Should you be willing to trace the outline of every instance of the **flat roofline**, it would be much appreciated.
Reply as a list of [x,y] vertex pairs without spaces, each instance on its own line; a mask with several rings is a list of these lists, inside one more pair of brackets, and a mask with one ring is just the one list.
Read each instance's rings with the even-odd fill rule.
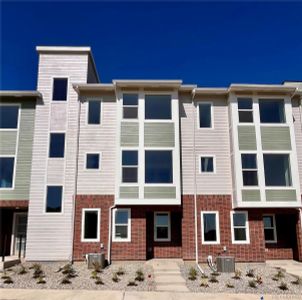
[[227,95],[228,93],[228,88],[198,88],[198,87],[193,90],[193,98],[195,94],[196,95],[206,95],[210,94],[217,95]]
[[80,83],[80,84],[75,83],[74,82],[73,87],[77,93],[80,93],[82,91],[113,91],[115,90],[115,86],[112,84],[103,84],[99,83],[93,84],[84,84]]
[[10,90],[3,90],[1,91],[0,92],[0,97],[5,97],[28,98],[28,97],[35,98],[42,98],[42,94],[40,92],[36,91],[28,91]]
[[263,84],[231,84],[229,88],[229,92],[278,92],[289,93],[293,93],[296,91],[296,87],[290,86],[281,85]]
[[178,88],[181,86],[182,82],[182,80],[113,80],[112,83],[118,87],[137,87],[135,86],[144,87],[171,87]]

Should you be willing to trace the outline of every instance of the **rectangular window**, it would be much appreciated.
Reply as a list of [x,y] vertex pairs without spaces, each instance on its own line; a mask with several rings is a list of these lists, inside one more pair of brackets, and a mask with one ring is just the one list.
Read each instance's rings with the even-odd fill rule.
[[88,103],[88,118],[87,123],[90,125],[96,125],[101,124],[101,101],[97,100],[89,100]]
[[123,150],[122,153],[122,182],[125,183],[136,183],[138,180],[138,151],[136,150]]
[[256,186],[258,185],[258,181],[257,162],[257,158],[256,154],[241,154],[242,171],[243,181],[243,185],[246,186]]
[[13,187],[14,173],[14,164],[15,158],[13,157],[0,157],[0,189],[11,188]]
[[198,104],[199,118],[199,128],[212,128],[212,104],[210,103],[200,103]]
[[213,212],[201,212],[201,221],[202,243],[205,244],[218,244],[220,243],[219,224],[219,216],[217,211]]
[[265,242],[268,243],[275,243],[277,242],[276,225],[275,219],[275,215],[264,215],[263,218],[264,230]]
[[238,108],[239,122],[242,123],[253,123],[253,103],[252,99],[248,98],[239,98],[238,101]]
[[50,133],[50,140],[49,157],[52,158],[59,158],[64,157],[65,147],[65,133]]
[[66,78],[54,78],[53,81],[53,101],[66,101],[67,99],[67,93],[68,79]]
[[97,153],[87,153],[86,156],[86,169],[99,169],[100,167],[100,155]]
[[113,232],[113,241],[131,241],[131,210],[129,209],[115,209],[113,212]]
[[290,186],[292,185],[291,174],[290,161],[289,154],[264,154],[263,156],[264,162],[265,178],[265,182],[266,186]]
[[46,212],[49,213],[60,213],[62,210],[62,196],[63,187],[61,186],[47,186],[46,208]]
[[146,150],[145,153],[145,183],[173,183],[173,165],[172,150],[165,151],[167,150]]
[[247,212],[231,212],[231,216],[232,236],[232,243],[239,244],[249,243],[249,233],[248,220],[248,216]]
[[260,119],[261,123],[285,123],[285,121],[284,100],[282,99],[277,100],[267,99],[260,99],[259,102]]
[[138,94],[123,94],[123,118],[126,119],[137,119],[138,117]]
[[0,105],[0,129],[17,129],[18,127],[19,107],[18,105]]
[[169,241],[171,240],[171,236],[170,213],[168,212],[155,212],[154,215],[154,241]]
[[203,173],[214,173],[214,158],[209,156],[207,157],[200,157],[200,172]]
[[100,238],[100,209],[89,208],[84,208],[82,211],[82,241],[85,242],[99,242]]
[[164,120],[171,120],[172,116],[171,103],[171,96],[169,95],[146,95],[145,98],[145,119],[148,120],[156,119],[159,120],[159,119]]

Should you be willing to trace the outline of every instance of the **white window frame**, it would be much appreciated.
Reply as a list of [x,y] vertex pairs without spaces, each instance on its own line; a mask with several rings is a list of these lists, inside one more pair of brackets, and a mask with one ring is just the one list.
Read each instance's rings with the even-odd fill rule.
[[[97,171],[101,170],[101,164],[102,156],[102,152],[85,152],[84,165],[84,170],[86,170],[90,172]],[[87,155],[88,155],[91,154],[95,155],[95,154],[99,155],[99,167],[95,169],[93,168],[87,168]]]
[[[135,121],[137,122],[139,118],[139,93],[137,92],[123,92],[122,95],[122,118],[120,119],[125,120],[128,122]],[[137,105],[124,105],[124,94],[136,94],[138,98],[138,102]],[[137,109],[137,118],[124,118],[124,107],[126,107],[127,109],[127,107],[131,108],[136,107]]]
[[[82,211],[82,216],[81,233],[81,242],[100,242],[100,232],[101,214],[101,209],[99,208],[83,208]],[[85,225],[86,212],[87,212],[91,211],[97,211],[97,238],[93,239],[87,239],[84,237],[85,227],[84,229]]]
[[0,155],[1,158],[14,158],[13,174],[12,183],[12,187],[0,187],[0,191],[6,191],[13,190],[15,189],[15,185],[16,171],[17,159],[16,155]]
[[[273,126],[280,127],[287,127],[289,126],[288,119],[289,115],[288,117],[286,110],[286,102],[285,98],[279,98],[275,96],[263,96],[257,98],[258,102],[259,118],[259,125],[262,127],[266,126],[269,127],[275,127]],[[272,100],[270,101],[278,100],[282,100],[284,105],[284,118],[285,122],[281,123],[265,123],[261,122],[261,117],[260,102],[263,100]],[[292,117],[292,115],[290,115],[291,119]]]
[[[49,132],[48,141],[48,154],[47,159],[52,160],[64,160],[66,157],[66,151],[67,139],[67,135],[66,131],[51,131]],[[64,156],[62,157],[50,157],[50,152],[51,138],[51,134],[64,134]]]
[[[113,215],[113,219],[112,234],[112,241],[115,242],[131,242],[131,209],[129,208],[116,208],[112,210]],[[128,213],[128,223],[127,225],[123,224],[116,224],[115,219],[115,215],[117,210],[122,211],[127,211]],[[116,227],[117,225],[120,226],[127,226],[127,238],[123,238],[117,237],[115,235],[116,231]]]
[[[154,212],[154,241],[159,242],[170,242],[171,240],[171,215],[169,211],[158,211]],[[156,224],[156,215],[158,215],[159,214],[167,214],[168,216],[168,226],[166,226],[160,225],[160,226]],[[168,227],[168,237],[166,238],[158,238],[157,235],[157,227]]]
[[[138,148],[132,148],[128,147],[130,148],[121,148],[121,157],[120,161],[121,163],[121,167],[120,184],[122,185],[133,186],[133,185],[137,186],[139,181],[139,153],[140,153]],[[138,156],[138,158],[137,165],[129,165],[124,166],[122,160],[123,151],[136,151]],[[123,182],[123,169],[124,167],[126,168],[132,168],[136,167],[137,169],[137,181],[135,182]]]
[[[213,102],[211,101],[200,101],[196,103],[197,105],[197,124],[198,124],[197,128],[201,130],[205,130],[214,129],[214,115]],[[210,105],[211,109],[211,126],[209,127],[200,127],[200,105],[204,105],[202,104],[206,104]]]
[[[208,245],[215,244],[220,244],[220,233],[219,216],[219,212],[217,211],[201,211],[201,226],[202,240],[202,244]],[[204,225],[203,227],[204,221],[204,215],[206,214],[215,214],[216,224],[216,241],[205,241],[204,236]]]
[[[149,92],[145,91],[144,94],[144,100],[143,115],[143,119],[145,123],[173,123],[175,122],[174,118],[173,103],[173,94],[170,92],[159,92],[161,91],[155,92]],[[146,106],[145,104],[146,100],[146,96],[170,96],[171,98],[171,103],[170,101],[171,107],[171,118],[169,119],[147,119],[145,118],[146,110]]]
[[[69,96],[70,79],[70,77],[68,76],[63,76],[61,75],[57,76],[53,75],[52,77],[51,75],[51,81],[52,79],[51,86],[51,103],[54,103],[63,104],[68,102]],[[54,83],[54,79],[67,79],[67,87],[66,96],[66,100],[53,100],[53,95]]]
[[[0,103],[0,106],[17,106],[18,108],[18,114],[17,119],[18,117],[17,123],[17,127],[15,128],[0,128],[0,131],[18,131],[17,139],[18,137],[19,139],[20,118],[21,120],[21,103]],[[17,146],[18,144],[18,139],[16,145]]]
[[[254,110],[253,107],[254,103],[253,102],[253,98],[249,97],[238,97],[237,100],[238,119],[238,124],[243,125],[241,124],[245,124],[250,125],[255,123],[254,116],[255,118],[254,114]],[[253,122],[240,122],[239,114],[241,111],[244,112],[252,112]],[[252,108],[250,109],[239,109],[239,100],[245,100],[243,99],[250,100],[251,100],[252,104]]]
[[[45,214],[49,216],[56,215],[60,215],[64,214],[64,194],[65,188],[63,184],[57,183],[59,184],[46,184],[45,187],[44,207],[43,215],[44,214]],[[61,211],[59,212],[47,212],[47,187],[51,187],[52,186],[61,186],[62,188],[61,208]]]
[[[258,156],[256,151],[252,152],[253,151],[242,151],[240,152],[241,174],[242,182],[242,186],[244,189],[248,189],[259,188],[259,171]],[[243,168],[242,163],[242,155],[246,155],[245,154],[251,155],[251,154],[256,156],[256,169],[247,169]],[[244,171],[250,171],[257,172],[257,185],[244,185],[244,179],[243,181],[244,176],[243,175]]]
[[[231,230],[232,244],[250,244],[250,236],[249,229],[248,212],[246,211],[232,211],[230,212],[231,222]],[[246,240],[244,241],[236,241],[235,239],[235,235],[234,230],[235,230],[233,222],[233,215],[236,214],[240,214],[245,214],[246,218],[245,226],[239,226],[241,227],[236,226],[236,228],[245,228],[246,232]]]
[[[102,125],[103,121],[103,100],[101,99],[89,99],[85,102],[87,102],[86,117],[86,122],[85,122],[87,126],[92,127],[100,127]],[[100,102],[100,123],[98,124],[90,124],[89,121],[89,103],[92,102]]]
[[[276,223],[275,214],[265,214],[264,213],[263,218],[266,217],[272,217],[273,221],[273,227],[266,227],[265,228],[264,223],[263,221],[263,226],[264,230],[267,229],[273,229],[274,239],[272,240],[265,240],[266,245],[267,244],[277,243],[277,236]],[[265,235],[264,238],[265,239]]]
[[[199,156],[199,174],[206,175],[216,174],[216,156],[212,154],[202,154],[200,155]],[[204,158],[208,158],[208,157],[213,159],[213,171],[211,172],[205,172],[201,170],[201,159]]]

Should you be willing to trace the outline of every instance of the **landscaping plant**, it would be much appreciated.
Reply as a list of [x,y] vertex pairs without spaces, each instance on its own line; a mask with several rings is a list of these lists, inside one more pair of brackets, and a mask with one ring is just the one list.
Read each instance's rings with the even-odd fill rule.
[[27,271],[24,265],[22,265],[21,263],[20,268],[18,272],[19,275],[22,275],[27,273]]
[[193,267],[191,267],[189,271],[189,274],[188,279],[193,281],[196,280],[197,276],[197,270]]
[[217,278],[217,276],[211,275],[209,281],[209,282],[214,283],[218,283],[219,282]]
[[101,264],[97,261],[93,263],[93,267],[95,272],[100,273],[102,272]]
[[302,287],[302,277],[297,277],[296,280],[292,281],[291,283],[295,285],[301,285]]
[[234,274],[233,279],[237,279],[237,280],[241,279],[242,273],[239,269],[236,269]]
[[284,290],[288,290],[287,282],[286,284],[283,280],[278,287],[280,288],[278,289]]
[[100,277],[97,277],[95,283],[95,284],[99,285],[103,285],[104,283]]
[[249,287],[253,288],[257,288],[257,282],[253,279],[254,280],[250,280],[248,281]]
[[9,278],[11,277],[7,274],[6,270],[4,270],[3,275],[2,274],[1,279],[5,279],[4,280]]
[[139,268],[136,272],[136,275],[135,280],[137,281],[141,281],[139,282],[144,281],[145,278],[144,275],[143,271],[140,269]]
[[123,268],[121,267],[120,266],[116,273],[118,276],[121,276],[125,274],[125,272]]
[[208,279],[208,276],[204,273],[201,274],[201,279]]
[[71,282],[68,276],[64,276],[61,280],[60,283],[63,284],[71,284]]
[[263,282],[262,278],[259,274],[258,276],[257,274],[256,279],[257,284],[262,284]]
[[285,274],[284,273],[281,269],[279,270],[278,271],[275,275],[275,277],[280,279],[285,277]]
[[214,271],[210,274],[213,276],[219,276],[221,274],[219,272],[215,271]]
[[89,278],[93,279],[97,279],[98,277],[98,273],[96,271],[92,271],[91,273],[91,277]]
[[73,278],[77,276],[76,273],[75,269],[73,268],[72,264],[69,263],[67,264],[64,266],[63,266],[62,270],[62,274],[66,275],[66,277],[71,278]]
[[12,278],[10,276],[6,276],[6,277],[3,282],[5,284],[12,284],[13,282]]
[[38,276],[37,283],[38,284],[45,284],[46,282],[45,278],[41,276],[39,278]]
[[127,285],[128,286],[137,286],[137,283],[135,281],[131,280],[130,280]]
[[112,277],[112,281],[117,283],[117,282],[121,281],[120,280],[118,276],[117,273],[114,273]]
[[209,287],[208,281],[206,279],[202,279],[200,285],[200,286],[205,288]]
[[43,276],[44,274],[43,270],[42,269],[40,264],[34,264],[33,267],[34,272],[33,273],[33,278],[37,279],[38,278]]
[[234,288],[234,286],[229,280],[226,284],[226,287],[229,288]]
[[248,277],[252,277],[251,278],[255,277],[255,270],[253,269],[248,269],[246,273],[247,278]]

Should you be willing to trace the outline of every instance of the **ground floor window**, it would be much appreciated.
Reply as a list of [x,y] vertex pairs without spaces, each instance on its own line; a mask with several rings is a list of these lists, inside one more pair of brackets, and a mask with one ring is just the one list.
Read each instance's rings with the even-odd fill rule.
[[264,215],[263,218],[264,230],[265,242],[268,243],[275,243],[277,242],[276,225],[275,219],[275,215]]
[[246,211],[240,211],[236,212],[231,212],[231,223],[232,243],[237,244],[246,244],[250,242],[249,237],[248,215]]
[[131,241],[131,210],[129,209],[115,209],[113,212],[113,241],[120,242],[126,242]]
[[154,215],[154,240],[157,241],[170,241],[171,239],[171,230],[170,213],[168,212],[155,212]]
[[100,209],[94,208],[84,208],[82,211],[82,241],[85,242],[99,242],[100,240]]
[[218,244],[220,243],[219,224],[219,215],[217,211],[209,211],[205,212],[201,212],[201,222],[202,242],[204,244]]

